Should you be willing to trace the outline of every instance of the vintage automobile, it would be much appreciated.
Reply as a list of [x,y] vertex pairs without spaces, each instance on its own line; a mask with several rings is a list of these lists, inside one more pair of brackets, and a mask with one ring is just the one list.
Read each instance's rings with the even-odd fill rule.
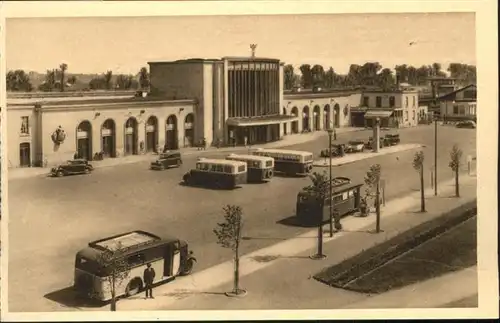
[[346,146],[346,152],[348,153],[363,152],[365,147],[365,145],[364,141],[358,140],[352,140],[354,141],[349,141],[347,145]]
[[347,145],[343,144],[332,144],[331,155],[330,157],[330,149],[325,149],[321,150],[320,155],[320,157],[326,158],[331,157],[341,157],[345,156]]
[[384,146],[391,146],[396,145],[400,143],[400,139],[399,134],[386,134],[384,138]]
[[51,169],[51,175],[55,177],[60,177],[68,175],[85,174],[89,174],[94,168],[88,161],[84,159],[75,159],[73,160],[69,160],[65,163]]
[[77,252],[75,259],[74,278],[74,290],[80,295],[103,301],[108,301],[112,298],[110,285],[112,282],[111,275],[122,275],[123,279],[116,281],[115,290],[116,297],[130,296],[141,292],[145,286],[143,279],[144,270],[149,266],[153,268],[156,274],[153,280],[153,285],[164,283],[177,277],[191,274],[196,260],[186,241],[170,236],[161,236],[145,231],[137,230],[116,235],[90,242],[86,247]]
[[475,122],[471,120],[467,120],[467,121],[458,122],[456,126],[458,128],[465,128],[474,129],[476,128],[476,124]]
[[[369,137],[368,141],[365,145],[365,148],[370,149],[374,149],[373,140],[373,138],[371,137]],[[382,148],[385,146],[385,141],[383,137],[381,137],[379,141],[380,143],[379,147]]]
[[157,160],[153,161],[150,165],[150,169],[157,170],[163,170],[170,167],[179,167],[182,165],[182,161],[181,154],[178,152],[171,152],[167,151],[167,152],[162,153],[159,155]]

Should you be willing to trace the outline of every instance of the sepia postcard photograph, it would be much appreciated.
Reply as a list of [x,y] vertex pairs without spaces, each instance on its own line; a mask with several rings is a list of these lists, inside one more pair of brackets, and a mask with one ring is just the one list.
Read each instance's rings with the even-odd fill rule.
[[2,243],[1,300],[2,318],[10,321],[31,320],[201,319],[344,318],[498,318],[497,209],[498,83],[495,2],[420,2],[263,1],[174,2],[2,3],[1,88]]

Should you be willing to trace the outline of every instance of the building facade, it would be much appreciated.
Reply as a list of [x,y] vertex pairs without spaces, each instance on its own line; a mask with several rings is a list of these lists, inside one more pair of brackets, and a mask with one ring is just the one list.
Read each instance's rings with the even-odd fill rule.
[[418,125],[419,113],[418,91],[409,89],[400,89],[392,91],[375,90],[363,91],[359,108],[354,109],[351,117],[353,126],[359,126],[372,127],[374,118],[367,116],[372,115],[377,118],[380,114],[381,122],[381,127],[410,127]]
[[117,157],[157,151],[164,148],[175,149],[192,145],[194,140],[194,100],[161,101],[130,98],[125,100],[87,101],[64,101],[45,103],[8,105],[8,161],[10,167],[45,166],[56,164],[72,158],[76,155],[80,158],[93,159],[100,154],[104,157]]
[[440,106],[440,114],[445,121],[464,120],[476,120],[477,116],[477,86],[472,84],[471,85],[464,87],[453,92],[440,97],[438,99]]
[[390,120],[385,121],[387,125],[412,126],[417,124],[418,96],[417,91],[403,90],[392,92],[333,91],[325,92],[320,91],[291,93],[285,95],[283,91],[283,63],[277,59],[249,57],[226,57],[221,59],[192,59],[169,62],[150,62],[150,92],[143,96],[68,98],[40,97],[29,100],[18,97],[8,99],[7,112],[7,134],[8,147],[7,155],[9,167],[50,166],[77,157],[92,160],[99,158],[112,158],[192,147],[205,141],[207,145],[250,145],[277,141],[287,135],[350,126],[371,126],[371,119],[365,114],[371,110],[389,110]]

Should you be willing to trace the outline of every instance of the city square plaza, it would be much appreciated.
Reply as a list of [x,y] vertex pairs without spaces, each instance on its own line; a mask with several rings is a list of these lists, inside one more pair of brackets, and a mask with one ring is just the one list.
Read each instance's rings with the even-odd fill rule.
[[[265,285],[275,288],[277,294],[266,299],[266,291],[254,283],[260,271],[264,275],[275,275],[271,268],[290,262],[302,268],[294,279],[307,291],[310,285],[320,284],[303,276],[307,272],[338,261],[343,257],[357,253],[368,243],[375,243],[384,236],[363,232],[363,228],[373,226],[373,217],[363,218],[344,217],[346,231],[331,241],[325,238],[325,251],[328,256],[323,265],[306,257],[315,252],[315,236],[310,234],[311,229],[287,224],[287,219],[294,217],[298,190],[311,183],[309,178],[274,177],[269,183],[244,185],[236,190],[212,190],[179,185],[183,174],[193,168],[199,155],[216,158],[225,157],[230,151],[213,148],[186,154],[182,167],[158,172],[149,170],[149,164],[154,157],[141,159],[136,162],[99,168],[89,175],[52,178],[40,175],[9,180],[9,311],[44,311],[103,310],[105,306],[94,307],[79,303],[72,291],[75,253],[92,241],[100,238],[134,230],[144,230],[159,234],[173,235],[187,241],[198,260],[192,276],[183,277],[157,288],[156,301],[147,303],[142,298],[118,301],[118,309],[190,309],[190,300],[178,300],[179,296],[203,298],[201,308],[208,309],[246,307],[222,300],[218,293],[226,291],[230,282],[232,253],[218,245],[213,230],[222,219],[222,207],[228,203],[240,206],[243,210],[245,239],[242,243],[242,274],[241,283],[249,292],[247,308],[320,308],[323,304],[319,295],[307,301],[303,298],[287,301],[285,297],[279,301],[280,286],[290,283],[289,279],[278,274]],[[413,148],[385,154],[383,149],[369,157],[336,166],[332,170],[334,176],[348,177],[355,181],[362,181],[371,164],[380,164],[385,185],[386,206],[382,210],[386,234],[410,227],[427,216],[412,213],[418,206],[417,192],[420,187],[419,176],[412,166],[415,151],[422,150],[425,154],[425,185],[429,187],[434,155],[434,124],[388,131],[400,133],[401,146],[413,144]],[[458,203],[475,196],[475,174],[467,174],[466,158],[476,156],[476,131],[438,124],[438,171],[439,197],[429,197],[428,208],[429,216],[438,216],[438,212],[454,201]],[[303,258],[279,259],[280,263],[269,262],[266,269],[250,264],[245,255],[254,255],[261,250],[270,250],[281,243],[297,245],[297,240],[303,241],[295,252]],[[464,153],[462,170],[463,196],[460,200],[448,199],[453,192],[453,174],[449,166],[449,150],[457,143]],[[321,135],[307,134],[293,137],[309,136],[310,141],[293,143],[288,140],[286,148],[313,152],[319,161],[319,152],[329,144],[326,132]],[[372,130],[338,131],[337,142],[359,139],[365,140],[373,134]],[[331,308],[344,307],[362,300],[348,292],[332,289],[331,293],[337,293],[344,298],[342,303],[330,304]],[[196,288],[197,275],[206,275],[214,270],[220,275],[212,277],[209,287],[202,278]],[[335,255],[335,246],[338,242],[344,246],[342,254]],[[396,203],[402,211],[408,208],[412,211],[396,212],[391,209]],[[322,171],[326,168],[316,167],[314,171]],[[294,252],[287,253],[282,256],[293,256]]]

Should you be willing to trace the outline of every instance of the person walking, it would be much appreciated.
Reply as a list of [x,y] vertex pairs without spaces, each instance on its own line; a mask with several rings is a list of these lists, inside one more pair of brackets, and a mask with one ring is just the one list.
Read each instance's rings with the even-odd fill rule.
[[148,298],[154,298],[152,292],[152,287],[155,276],[155,272],[150,263],[149,264],[148,262],[147,267],[144,271],[143,279],[145,286],[145,297]]

